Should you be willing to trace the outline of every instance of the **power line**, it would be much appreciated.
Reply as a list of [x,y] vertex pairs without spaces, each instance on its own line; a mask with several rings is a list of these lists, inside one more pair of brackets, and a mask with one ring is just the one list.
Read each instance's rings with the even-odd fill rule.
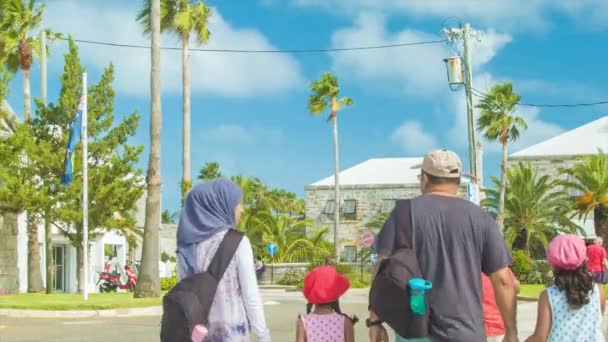
[[[315,49],[302,49],[280,50],[260,50],[238,49],[214,49],[192,48],[188,49],[191,51],[204,52],[231,53],[313,53],[330,52],[353,51],[368,50],[394,48],[419,45],[437,44],[447,42],[447,38],[443,40],[436,40],[394,44],[370,46],[349,47],[343,48],[333,48],[323,49],[319,48]],[[87,40],[73,39],[74,42],[88,44],[100,45],[118,47],[145,49],[150,49],[150,46],[130,44],[124,44]],[[183,50],[179,47],[161,47],[162,50]],[[60,38],[58,39],[67,41],[67,38]]]
[[[565,108],[586,107],[600,105],[604,105],[608,104],[608,101],[597,101],[593,102],[580,103],[568,104],[545,104],[523,103],[519,103],[516,105],[523,106],[534,107],[557,108]],[[472,87],[473,95],[480,98],[484,98],[488,97],[488,95]]]

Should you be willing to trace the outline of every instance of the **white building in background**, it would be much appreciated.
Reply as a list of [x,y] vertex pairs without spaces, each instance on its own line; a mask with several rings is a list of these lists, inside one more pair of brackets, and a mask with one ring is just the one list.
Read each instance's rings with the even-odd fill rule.
[[[27,271],[28,267],[27,258],[27,225],[25,212],[18,215],[7,213],[0,215],[0,291],[11,293],[27,291]],[[56,292],[77,292],[76,261],[76,249],[57,227],[53,227],[51,236],[54,279],[52,286]],[[115,230],[110,229],[104,231],[97,239],[89,241],[89,276],[87,280],[87,287],[90,292],[97,292],[98,288],[95,285],[105,265],[106,247],[116,257],[119,264],[124,266],[127,261],[128,246],[125,237]],[[14,124],[19,120],[7,101],[1,101],[0,110],[4,114],[0,116],[0,139],[5,139],[13,134]],[[41,256],[40,265],[43,283],[46,288],[46,253],[44,235],[44,225],[39,225],[38,230],[38,242]],[[138,228],[143,228],[145,216],[145,191],[143,196],[137,201],[135,214]],[[140,261],[141,253],[132,256],[133,260]]]
[[[608,154],[608,116],[603,117],[539,143],[526,148],[510,155],[508,159],[510,164],[514,164],[518,162],[529,162],[539,170],[540,174],[555,177],[559,175],[559,170],[576,164],[579,157],[597,154],[599,149]],[[587,237],[591,238],[595,236],[593,220],[591,216],[584,220],[577,221],[585,230]],[[570,189],[571,195],[582,195]]]

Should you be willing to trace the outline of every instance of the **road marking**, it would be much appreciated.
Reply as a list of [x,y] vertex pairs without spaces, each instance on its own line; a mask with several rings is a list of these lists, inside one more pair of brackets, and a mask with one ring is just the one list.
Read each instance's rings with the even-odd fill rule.
[[67,321],[62,323],[65,325],[82,325],[95,324],[100,323],[100,321]]
[[280,303],[276,301],[268,301],[264,302],[264,305],[268,306],[273,305],[279,305]]

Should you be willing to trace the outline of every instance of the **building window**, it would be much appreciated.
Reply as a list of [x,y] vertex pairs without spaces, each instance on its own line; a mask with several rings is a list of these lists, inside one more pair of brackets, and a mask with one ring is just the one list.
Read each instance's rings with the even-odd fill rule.
[[333,220],[335,209],[335,201],[333,200],[328,200],[326,203],[325,210],[326,211],[324,211],[327,216],[329,220]]
[[395,199],[384,199],[382,203],[381,212],[384,213],[389,213],[394,209],[396,201]]
[[346,262],[355,262],[356,260],[356,256],[357,252],[356,247],[357,246],[347,245],[345,246],[344,247],[344,255],[343,260]]
[[343,206],[342,211],[344,219],[345,220],[356,220],[356,200],[345,200]]

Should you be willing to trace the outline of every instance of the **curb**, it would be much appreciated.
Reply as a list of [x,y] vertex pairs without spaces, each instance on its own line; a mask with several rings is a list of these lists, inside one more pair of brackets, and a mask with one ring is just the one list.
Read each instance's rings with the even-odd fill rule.
[[538,298],[529,297],[517,296],[517,300],[519,301],[526,302],[537,302],[538,300]]
[[108,318],[111,317],[126,317],[149,316],[158,316],[162,315],[162,306],[154,306],[156,307],[133,308],[102,310],[85,310],[71,311],[67,310],[63,311],[39,310],[4,309],[0,309],[0,317],[42,318],[79,318],[102,317]]

